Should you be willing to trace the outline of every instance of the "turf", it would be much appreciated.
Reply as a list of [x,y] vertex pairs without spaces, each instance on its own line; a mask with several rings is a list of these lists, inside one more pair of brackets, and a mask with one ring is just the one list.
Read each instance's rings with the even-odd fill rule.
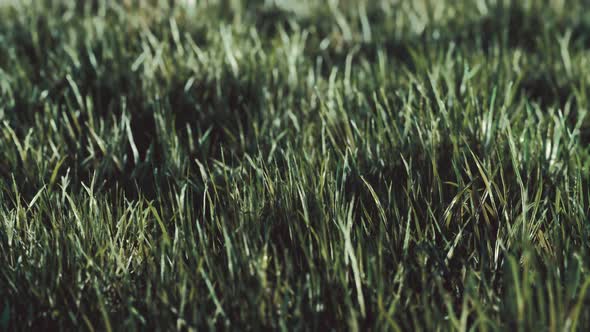
[[590,76],[590,14],[586,0],[533,0],[297,1],[105,1],[30,0],[3,4],[0,14],[0,329],[9,330],[331,330],[504,330],[569,331],[590,329],[590,147],[589,93]]

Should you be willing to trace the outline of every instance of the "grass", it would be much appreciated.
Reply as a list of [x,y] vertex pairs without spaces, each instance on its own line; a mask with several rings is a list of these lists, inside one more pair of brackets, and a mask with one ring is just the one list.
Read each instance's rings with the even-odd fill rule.
[[505,330],[570,331],[590,329],[590,149],[589,91],[590,79],[590,17],[585,0],[497,1],[351,1],[85,1],[18,1],[0,8],[0,330],[262,330]]

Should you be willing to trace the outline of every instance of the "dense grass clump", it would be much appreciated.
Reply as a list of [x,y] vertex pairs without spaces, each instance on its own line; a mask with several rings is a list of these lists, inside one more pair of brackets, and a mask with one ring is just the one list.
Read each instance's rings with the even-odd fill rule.
[[588,118],[590,75],[590,15],[586,1],[434,0],[183,1],[29,0],[0,5],[0,329],[7,330],[312,330],[521,330],[553,331],[590,330],[590,122]]

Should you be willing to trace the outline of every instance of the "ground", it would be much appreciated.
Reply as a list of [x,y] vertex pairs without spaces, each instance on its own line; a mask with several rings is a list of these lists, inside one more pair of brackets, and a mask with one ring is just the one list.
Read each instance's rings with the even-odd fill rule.
[[590,74],[590,12],[585,1],[435,0],[309,1],[89,1],[49,0],[3,3],[0,12],[0,329],[9,330],[326,330],[590,330],[590,190],[590,121],[588,117]]

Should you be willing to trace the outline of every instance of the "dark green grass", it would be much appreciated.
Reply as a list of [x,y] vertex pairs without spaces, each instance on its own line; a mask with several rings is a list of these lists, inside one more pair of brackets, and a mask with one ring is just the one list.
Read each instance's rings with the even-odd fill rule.
[[192,7],[163,1],[144,1],[25,1],[0,11],[0,329],[125,330],[261,330],[520,330],[553,331],[590,329],[590,224],[588,87],[590,83],[590,14],[586,1],[289,1],[197,1]]

